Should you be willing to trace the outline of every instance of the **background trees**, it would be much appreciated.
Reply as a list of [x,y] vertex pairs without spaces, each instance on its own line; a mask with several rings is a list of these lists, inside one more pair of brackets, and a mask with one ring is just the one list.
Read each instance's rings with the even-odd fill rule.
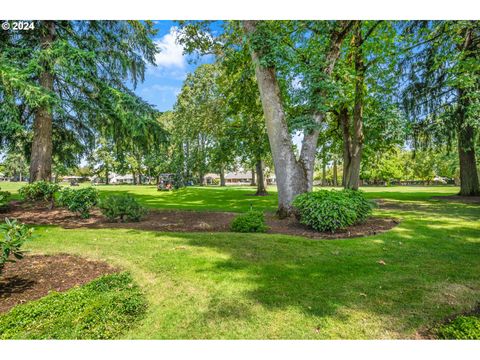
[[[16,130],[26,128],[32,131],[30,158],[30,181],[41,180],[50,180],[53,154],[71,153],[75,150],[81,152],[91,145],[97,131],[109,127],[112,132],[129,127],[133,118],[151,122],[155,121],[155,110],[140,99],[129,88],[128,83],[135,84],[143,79],[146,63],[152,63],[157,50],[152,40],[155,33],[151,22],[123,21],[35,21],[35,31],[25,32],[3,32],[0,44],[0,75],[2,107],[2,127],[9,129],[6,138],[13,140]],[[72,138],[78,147],[64,152],[62,146],[71,143]]]
[[0,143],[5,154],[21,148],[30,167],[30,181],[51,177],[52,167],[57,175],[73,171],[87,154],[96,173],[107,179],[110,172],[133,173],[136,184],[164,173],[175,173],[179,183],[205,183],[205,173],[220,173],[220,185],[224,185],[225,172],[242,168],[256,173],[257,195],[266,195],[264,176],[265,171],[275,171],[279,197],[279,214],[286,217],[291,211],[291,201],[300,193],[312,190],[314,176],[320,183],[356,189],[363,183],[390,183],[415,179],[428,182],[439,176],[460,179],[462,196],[479,194],[477,161],[480,106],[479,24],[474,21],[302,21],[225,21],[212,30],[211,21],[179,22],[178,39],[187,54],[210,55],[208,62],[187,76],[173,109],[162,114],[134,93],[135,84],[143,79],[145,66],[152,63],[158,50],[152,41],[155,31],[150,22],[120,21],[38,21],[36,32],[1,32],[0,37]]
[[461,195],[480,195],[480,189],[476,159],[476,144],[480,122],[479,100],[480,88],[480,25],[478,21],[416,21],[403,24],[403,44],[411,50],[403,55],[401,64],[404,72],[403,82],[403,106],[410,122],[415,147],[425,148],[439,145],[450,144],[456,140],[459,160]]

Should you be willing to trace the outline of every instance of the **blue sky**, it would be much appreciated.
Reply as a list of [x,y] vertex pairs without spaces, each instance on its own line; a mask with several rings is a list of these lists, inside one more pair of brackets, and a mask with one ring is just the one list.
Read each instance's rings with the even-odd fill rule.
[[183,49],[180,45],[176,43],[175,21],[155,21],[155,27],[159,30],[157,35],[154,40],[162,51],[156,56],[156,67],[150,66],[146,70],[144,82],[137,85],[135,92],[138,95],[161,111],[171,110],[175,102],[177,96],[188,73],[194,71],[200,64],[213,61],[213,56],[208,56],[202,57],[194,63],[188,62],[195,57],[183,55]]

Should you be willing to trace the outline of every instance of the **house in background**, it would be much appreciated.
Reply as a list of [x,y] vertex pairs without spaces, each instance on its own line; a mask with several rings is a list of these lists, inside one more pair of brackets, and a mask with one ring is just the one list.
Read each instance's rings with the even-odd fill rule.
[[132,184],[134,183],[134,179],[132,174],[121,175],[113,174],[115,176],[113,176],[109,179],[109,183],[112,184]]
[[[239,171],[237,172],[229,172],[225,174],[225,181],[226,185],[250,185],[252,181],[252,171],[247,171],[243,172]],[[205,174],[205,180],[207,185],[218,185],[220,181],[220,175],[212,173]],[[268,185],[276,184],[275,174],[270,175],[266,176],[266,181]]]

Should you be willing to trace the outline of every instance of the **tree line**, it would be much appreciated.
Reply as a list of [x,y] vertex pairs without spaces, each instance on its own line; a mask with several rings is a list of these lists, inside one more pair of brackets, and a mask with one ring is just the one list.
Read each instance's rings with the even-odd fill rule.
[[[5,151],[22,151],[29,164],[30,181],[51,178],[52,166],[60,169],[78,164],[80,158],[87,156],[93,167],[107,174],[112,171],[128,171],[141,181],[142,175],[156,176],[163,172],[174,173],[180,179],[202,184],[208,172],[217,172],[223,185],[225,172],[240,166],[257,174],[257,195],[266,194],[263,177],[266,169],[275,170],[279,201],[279,214],[286,217],[292,210],[292,201],[298,194],[312,190],[315,173],[336,169],[334,184],[357,190],[361,179],[372,181],[381,178],[397,179],[396,166],[402,162],[399,152],[408,153],[418,163],[429,158],[420,168],[430,168],[436,153],[455,156],[462,196],[480,195],[477,160],[479,149],[480,27],[478,21],[226,21],[219,24],[209,21],[180,21],[178,25],[179,41],[187,54],[214,55],[214,63],[201,65],[187,77],[173,109],[161,114],[131,90],[144,76],[146,66],[153,65],[158,50],[153,41],[156,32],[151,22],[123,21],[38,21],[35,32],[1,32],[0,37],[1,144]],[[292,134],[297,134],[297,142],[292,142]]]

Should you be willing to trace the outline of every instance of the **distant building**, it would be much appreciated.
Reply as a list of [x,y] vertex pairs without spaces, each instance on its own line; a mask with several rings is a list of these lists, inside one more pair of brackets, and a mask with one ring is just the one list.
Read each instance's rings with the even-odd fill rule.
[[[225,174],[225,181],[226,185],[250,185],[252,181],[252,171],[247,171],[243,172],[239,171],[240,172],[229,172]],[[205,180],[208,185],[215,184],[219,184],[220,175],[212,173],[205,174]],[[267,184],[271,185],[276,183],[275,175],[272,174],[268,176],[267,175],[266,180]]]
[[111,177],[109,181],[111,185],[112,184],[132,184],[134,183],[134,179],[132,174],[120,175],[115,174],[115,175]]

